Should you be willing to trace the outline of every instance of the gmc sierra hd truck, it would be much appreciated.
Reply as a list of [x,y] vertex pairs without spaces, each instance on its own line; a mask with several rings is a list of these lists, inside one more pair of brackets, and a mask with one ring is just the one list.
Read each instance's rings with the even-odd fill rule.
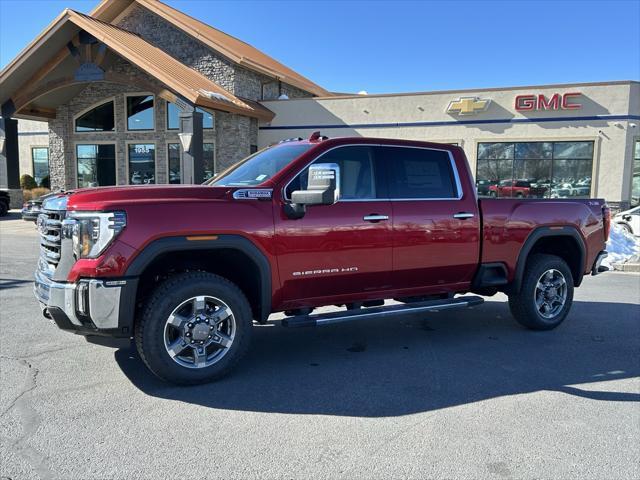
[[[151,185],[79,189],[48,198],[37,221],[41,247],[34,288],[44,314],[62,329],[79,334],[98,344],[133,338],[141,359],[156,376],[173,383],[192,384],[214,380],[231,371],[249,347],[253,322],[265,323],[273,312],[285,312],[284,327],[309,326],[466,307],[482,303],[482,297],[501,292],[508,294],[510,310],[517,321],[529,329],[548,330],[560,325],[570,311],[574,290],[587,274],[600,274],[610,225],[610,212],[603,200],[478,199],[472,175],[463,150],[455,145],[368,138],[328,138],[315,133],[308,140],[291,139],[261,150],[202,185]],[[331,304],[343,309],[330,313],[313,313],[314,308]]]

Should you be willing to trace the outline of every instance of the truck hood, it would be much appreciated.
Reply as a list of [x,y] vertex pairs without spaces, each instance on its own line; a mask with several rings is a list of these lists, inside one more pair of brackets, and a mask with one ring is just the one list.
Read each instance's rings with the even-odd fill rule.
[[223,187],[216,187],[204,185],[153,185],[133,186],[103,187],[80,189],[66,192],[62,195],[67,196],[67,210],[95,210],[121,208],[129,205],[170,203],[183,202],[214,201],[224,199],[230,199],[235,188]]

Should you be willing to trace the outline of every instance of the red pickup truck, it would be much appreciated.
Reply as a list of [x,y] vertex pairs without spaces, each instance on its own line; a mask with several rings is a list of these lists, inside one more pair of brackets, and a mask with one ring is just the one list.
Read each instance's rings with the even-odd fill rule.
[[[81,189],[47,199],[37,223],[42,240],[34,290],[45,314],[62,329],[80,334],[97,343],[108,343],[104,337],[134,339],[140,355],[151,371],[164,380],[185,384],[208,382],[229,372],[246,352],[252,335],[252,322],[265,323],[273,312],[285,312],[284,327],[319,325],[407,313],[421,313],[481,304],[482,297],[505,291],[514,318],[529,329],[553,329],[565,319],[571,306],[574,288],[580,285],[584,275],[601,273],[610,223],[609,210],[603,200],[478,200],[471,172],[461,147],[422,142],[364,138],[325,138],[316,133],[307,140],[292,139],[259,151],[203,185],[159,185]],[[337,305],[345,308],[333,313],[313,314],[314,307]]]

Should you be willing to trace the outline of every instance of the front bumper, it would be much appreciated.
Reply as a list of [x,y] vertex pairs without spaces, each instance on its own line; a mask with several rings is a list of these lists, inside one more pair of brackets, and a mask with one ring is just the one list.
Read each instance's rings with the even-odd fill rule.
[[27,221],[31,221],[35,222],[36,221],[38,216],[41,212],[41,210],[28,209],[24,208],[21,211],[21,215],[23,220]]
[[34,293],[42,308],[45,317],[52,318],[60,329],[83,335],[101,335],[117,337],[131,337],[132,331],[138,278],[99,280],[101,279],[87,279],[74,283],[58,282],[53,280],[44,272],[37,270],[35,274]]

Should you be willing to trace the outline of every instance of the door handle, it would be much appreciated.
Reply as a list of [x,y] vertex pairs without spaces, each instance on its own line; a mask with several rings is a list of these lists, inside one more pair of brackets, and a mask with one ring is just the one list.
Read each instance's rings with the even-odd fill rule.
[[472,213],[462,212],[461,212],[453,215],[453,218],[458,219],[465,219],[472,218],[476,215]]
[[385,221],[389,219],[390,218],[386,215],[371,214],[363,217],[363,221],[374,222]]

